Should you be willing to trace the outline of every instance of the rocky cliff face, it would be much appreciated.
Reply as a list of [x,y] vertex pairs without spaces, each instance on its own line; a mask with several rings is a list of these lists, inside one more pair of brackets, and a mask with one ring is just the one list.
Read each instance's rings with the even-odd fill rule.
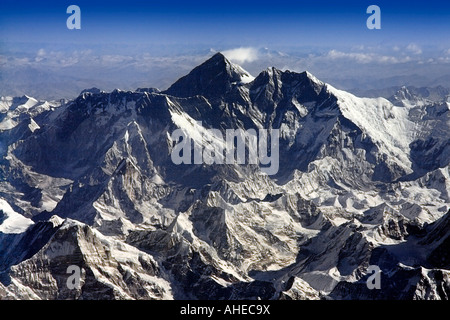
[[[385,299],[448,299],[450,287],[448,255],[449,179],[449,102],[421,101],[400,92],[395,100],[359,98],[323,83],[308,72],[297,73],[269,68],[255,78],[219,53],[164,91],[138,90],[134,92],[87,90],[74,100],[62,105],[19,99],[3,99],[0,138],[2,152],[0,194],[3,213],[0,218],[0,296],[5,299]],[[170,157],[174,147],[171,135],[178,128],[195,142],[205,140],[206,129],[217,129],[224,134],[227,129],[279,129],[279,169],[275,175],[267,175],[256,164],[174,164]],[[369,267],[375,265],[381,269],[381,289],[368,289]],[[80,287],[70,289],[67,284],[70,265],[80,269]],[[221,143],[210,139],[209,144]]]

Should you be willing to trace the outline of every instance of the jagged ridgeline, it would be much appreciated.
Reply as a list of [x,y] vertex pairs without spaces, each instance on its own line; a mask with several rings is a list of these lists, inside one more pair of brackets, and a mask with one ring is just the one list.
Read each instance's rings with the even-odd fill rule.
[[[26,96],[15,98],[3,97],[0,102],[0,299],[385,299],[448,299],[450,292],[449,267],[449,165],[450,157],[449,102],[439,94],[422,97],[403,88],[389,100],[382,98],[360,98],[324,83],[307,72],[299,73],[268,68],[255,77],[217,53],[164,91],[153,89],[105,92],[94,88],[83,91],[74,101],[44,102]],[[242,161],[206,161],[204,155],[195,159],[195,150],[224,150],[227,131],[235,134],[231,141]],[[173,161],[174,150],[185,156],[176,146],[184,138],[193,149],[191,161]],[[381,269],[380,289],[367,287],[369,265]],[[263,169],[271,155],[278,169],[269,173]],[[261,155],[260,143],[263,131],[267,133],[266,156]],[[79,270],[79,281],[72,283],[68,270]],[[252,159],[252,144],[258,151]],[[181,133],[174,141],[174,132]]]

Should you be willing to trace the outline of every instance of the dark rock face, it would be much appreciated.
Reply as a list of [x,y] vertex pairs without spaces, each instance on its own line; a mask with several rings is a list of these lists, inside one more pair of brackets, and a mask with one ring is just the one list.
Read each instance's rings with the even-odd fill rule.
[[[94,88],[83,91],[78,98],[61,106],[49,105],[24,97],[5,102],[9,110],[1,113],[0,121],[15,120],[16,125],[0,131],[0,195],[12,208],[0,213],[0,299],[431,299],[449,299],[449,156],[448,103],[424,100],[416,94],[404,90],[391,99],[363,99],[335,89],[306,72],[298,73],[270,68],[253,77],[218,53],[163,92],[152,88],[107,93]],[[216,129],[225,136],[227,129],[279,130],[279,171],[273,175],[264,174],[258,164],[174,164],[170,157],[175,145],[170,135],[179,128],[195,141],[205,138],[205,129]],[[381,289],[368,289],[369,266],[377,266],[381,271]],[[67,284],[70,265],[80,269],[80,287],[71,290]],[[35,222],[24,231],[16,218],[21,215],[30,218]],[[429,97],[440,94],[430,90]],[[210,144],[220,146],[217,139]]]
[[170,87],[170,88],[163,92],[166,94],[185,98],[200,95],[209,99],[212,98],[214,99],[219,98],[226,94],[233,88],[233,84],[240,82],[243,76],[249,75],[245,71],[229,62],[222,53],[217,53],[210,59],[194,69],[187,75],[181,78]]

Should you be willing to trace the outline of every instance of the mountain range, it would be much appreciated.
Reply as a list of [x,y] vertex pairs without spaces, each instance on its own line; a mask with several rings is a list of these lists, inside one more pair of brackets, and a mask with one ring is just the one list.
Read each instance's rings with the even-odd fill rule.
[[[307,71],[300,73],[269,68],[254,77],[219,52],[163,91],[143,87],[135,91],[87,89],[72,101],[39,101],[31,97],[1,97],[0,106],[0,299],[366,299],[448,299],[450,295],[450,197],[450,106],[448,93],[400,88],[389,98],[361,98],[322,82]],[[195,140],[206,129],[279,130],[279,171],[274,175],[266,175],[257,164],[174,164],[170,157],[174,147],[170,134],[178,129]],[[72,289],[67,286],[68,266],[78,266],[81,270],[80,287]],[[370,289],[368,267],[376,265],[381,271],[380,289]]]

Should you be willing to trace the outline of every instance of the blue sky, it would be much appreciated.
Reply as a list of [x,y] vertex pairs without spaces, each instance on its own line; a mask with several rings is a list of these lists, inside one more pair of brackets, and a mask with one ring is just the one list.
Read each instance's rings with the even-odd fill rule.
[[[383,84],[395,84],[395,80],[383,82],[387,78],[400,77],[397,84],[450,84],[450,1],[349,1],[295,1],[291,0],[263,1],[136,1],[94,1],[76,0],[41,1],[1,0],[0,8],[0,94],[30,91],[39,92],[52,89],[50,81],[73,89],[72,94],[83,86],[97,84],[108,89],[119,87],[130,89],[135,85],[165,87],[216,51],[223,51],[249,71],[256,74],[263,69],[270,66],[297,71],[309,70],[320,78],[344,89],[349,89],[371,77]],[[81,9],[81,30],[69,30],[65,27],[68,15],[65,8],[76,3]],[[367,30],[367,6],[377,4],[381,9],[381,30]],[[39,89],[30,77],[48,84]]]
[[[414,41],[429,45],[444,42],[449,43],[450,2],[444,1],[346,1],[289,1],[285,0],[271,1],[228,1],[224,2],[208,1],[138,1],[134,0],[124,1],[21,1],[2,0],[0,13],[1,35],[4,40],[11,41],[72,43],[89,44],[102,42],[109,43],[139,43],[143,41],[154,44],[202,44],[206,43],[223,44],[270,45],[287,45],[296,42],[311,45],[345,45],[365,43],[393,43],[400,44]],[[370,31],[364,26],[368,15],[365,11],[370,4],[378,4],[382,11],[382,30]],[[77,4],[82,10],[82,30],[67,30],[65,23],[68,16],[65,11],[69,4]]]

